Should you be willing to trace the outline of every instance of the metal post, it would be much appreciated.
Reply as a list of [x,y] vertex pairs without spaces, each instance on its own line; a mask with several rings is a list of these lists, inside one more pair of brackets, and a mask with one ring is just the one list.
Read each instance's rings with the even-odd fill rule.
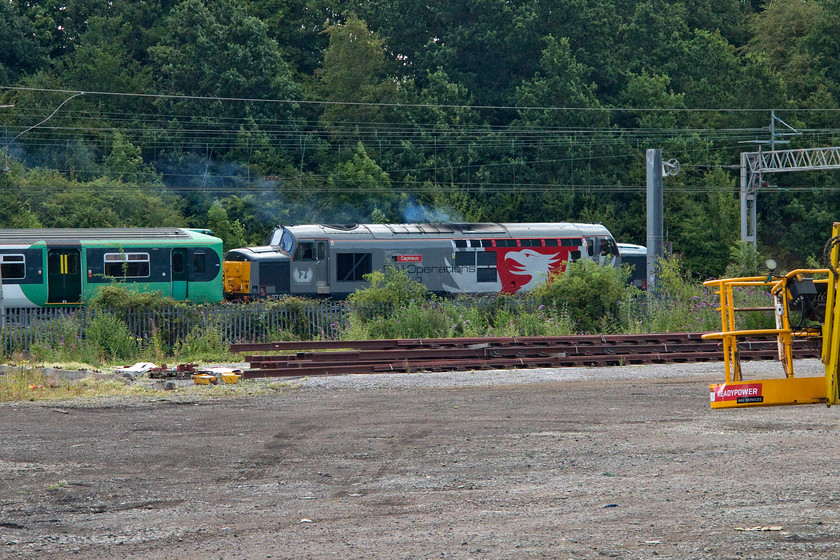
[[647,186],[647,290],[654,290],[657,283],[656,266],[657,260],[664,255],[663,196],[663,166],[661,149],[648,149],[646,154]]
[[756,243],[756,189],[750,190],[749,185],[749,174],[747,154],[742,152],[741,157],[740,192],[741,241]]

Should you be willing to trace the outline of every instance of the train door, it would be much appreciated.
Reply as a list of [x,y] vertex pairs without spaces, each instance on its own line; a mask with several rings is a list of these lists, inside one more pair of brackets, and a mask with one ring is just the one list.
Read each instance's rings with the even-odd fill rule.
[[178,301],[186,301],[188,298],[188,283],[187,260],[187,250],[184,248],[173,248],[171,252],[171,270],[172,298]]
[[328,242],[327,240],[316,240],[316,289],[319,294],[330,294],[329,285],[330,281]]
[[81,265],[81,251],[77,248],[48,249],[47,275],[48,289],[48,298],[47,303],[57,304],[64,303],[80,303],[82,290]]
[[329,281],[329,254],[327,240],[299,240],[292,262],[292,275],[293,293],[330,294]]

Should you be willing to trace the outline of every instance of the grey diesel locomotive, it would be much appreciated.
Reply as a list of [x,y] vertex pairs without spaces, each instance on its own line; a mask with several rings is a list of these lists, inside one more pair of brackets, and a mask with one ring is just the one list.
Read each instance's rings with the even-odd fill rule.
[[264,246],[234,249],[225,254],[224,271],[226,296],[233,298],[254,298],[287,295],[341,298],[368,285],[363,276],[388,265],[404,270],[407,275],[437,294],[512,293],[529,290],[545,280],[548,275],[563,270],[565,263],[585,258],[616,266],[621,263],[617,245],[607,228],[599,224],[559,223],[417,223],[413,224],[369,224],[280,226],[271,233]]

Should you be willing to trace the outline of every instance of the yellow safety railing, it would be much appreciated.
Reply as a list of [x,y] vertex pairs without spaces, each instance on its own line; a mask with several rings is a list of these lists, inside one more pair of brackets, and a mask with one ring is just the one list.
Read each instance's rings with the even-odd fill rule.
[[[834,311],[835,296],[837,288],[837,274],[833,274],[831,269],[797,269],[780,277],[760,276],[712,280],[705,282],[706,286],[715,288],[720,298],[721,332],[703,334],[704,339],[719,339],[722,343],[725,367],[725,383],[710,385],[711,408],[725,408],[822,403],[830,405],[837,402],[836,375],[840,362],[837,350],[840,346],[840,330],[832,328],[840,323],[840,306]],[[776,336],[783,377],[751,380],[744,380],[738,352],[739,340],[768,335]],[[804,280],[811,281],[815,284],[826,284],[826,315],[822,328],[792,329],[790,318],[791,288]],[[818,377],[795,377],[794,371],[792,342],[796,337],[824,337],[823,361],[826,365],[826,375]],[[737,329],[736,314],[741,311],[773,310],[777,327],[773,329]],[[772,307],[737,307],[734,297],[738,288],[766,288],[773,302]],[[837,270],[837,247],[833,248],[831,255],[832,269]],[[840,227],[835,223],[834,236],[840,235]],[[829,346],[824,343],[828,340],[833,341]],[[820,275],[828,278],[814,279]]]

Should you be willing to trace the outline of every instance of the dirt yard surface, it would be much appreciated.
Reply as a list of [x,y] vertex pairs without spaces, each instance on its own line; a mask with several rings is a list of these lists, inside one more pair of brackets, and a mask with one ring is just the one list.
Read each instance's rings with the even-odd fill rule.
[[685,365],[499,373],[421,374],[402,376],[358,376],[289,382],[289,389],[271,396],[217,399],[161,393],[160,399],[0,405],[0,558],[403,559],[729,559],[828,559],[840,555],[840,454],[837,437],[838,410],[822,406],[710,411],[707,383],[720,379],[722,364]]

